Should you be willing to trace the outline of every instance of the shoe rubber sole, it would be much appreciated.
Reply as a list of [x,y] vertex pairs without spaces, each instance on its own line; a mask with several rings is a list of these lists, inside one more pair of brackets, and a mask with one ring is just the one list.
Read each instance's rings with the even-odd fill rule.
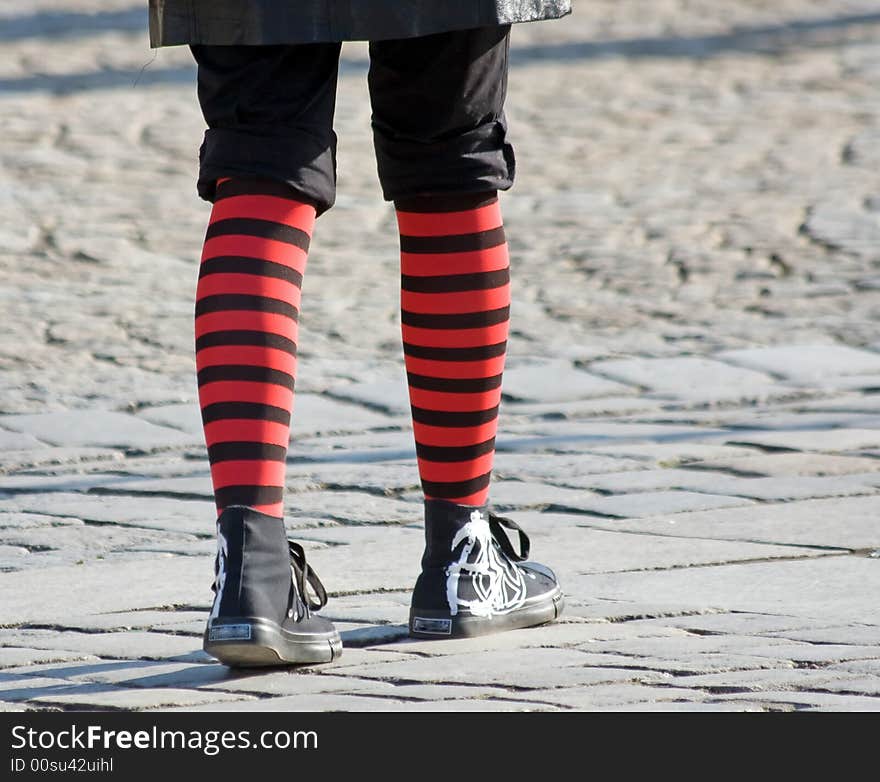
[[203,645],[204,651],[229,667],[260,667],[329,662],[342,655],[342,643],[338,633],[314,634],[297,634],[286,630],[273,621],[259,617],[224,617],[209,622],[204,634]]
[[560,616],[564,607],[564,598],[561,588],[531,603],[506,613],[493,615],[488,617],[462,613],[453,615],[448,611],[411,608],[409,622],[409,635],[414,638],[429,639],[463,638],[474,637],[549,623]]

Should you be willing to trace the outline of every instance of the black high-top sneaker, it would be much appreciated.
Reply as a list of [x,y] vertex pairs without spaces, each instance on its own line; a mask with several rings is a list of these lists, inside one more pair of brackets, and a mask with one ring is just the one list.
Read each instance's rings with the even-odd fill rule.
[[[495,515],[484,506],[463,506],[441,500],[427,500],[425,504],[425,524],[426,546],[422,561],[422,571],[417,580],[412,599],[409,624],[410,635],[419,638],[443,638],[468,637],[532,626],[550,622],[560,615],[564,603],[563,594],[552,571],[543,565],[525,561],[529,553],[529,539],[523,530],[512,521]],[[521,554],[516,552],[503,528],[518,531]]]
[[328,662],[341,654],[342,646],[339,636],[331,621],[311,614],[327,603],[326,591],[317,576],[307,565],[302,547],[286,538],[283,521],[245,506],[236,505],[225,508],[217,520],[218,550],[215,566],[214,601],[204,635],[204,650],[224,664],[235,667],[279,665]]

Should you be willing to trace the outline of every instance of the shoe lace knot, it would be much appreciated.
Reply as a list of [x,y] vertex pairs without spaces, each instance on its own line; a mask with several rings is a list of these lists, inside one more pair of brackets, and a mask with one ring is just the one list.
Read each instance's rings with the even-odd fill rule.
[[327,604],[327,592],[317,574],[307,562],[305,552],[302,546],[292,540],[288,539],[288,543],[292,576],[291,594],[290,598],[291,606],[295,606],[297,594],[305,607],[306,619],[311,611],[316,611]]
[[[530,551],[530,540],[524,530],[515,522],[508,518],[499,516],[489,511],[488,516],[490,529],[494,540],[510,560],[516,562],[522,562],[528,559]],[[504,529],[509,529],[517,532],[519,540],[519,553],[515,549]]]

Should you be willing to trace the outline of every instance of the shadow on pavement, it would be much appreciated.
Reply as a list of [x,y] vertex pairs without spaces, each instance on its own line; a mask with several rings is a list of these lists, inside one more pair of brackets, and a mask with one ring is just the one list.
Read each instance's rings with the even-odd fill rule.
[[[637,58],[707,58],[734,52],[748,52],[772,54],[799,48],[828,47],[838,45],[848,39],[850,27],[880,25],[880,13],[839,16],[810,20],[793,20],[783,24],[741,28],[717,35],[650,37],[602,41],[571,42],[512,47],[511,58],[513,64],[544,60],[600,59],[610,57]],[[875,30],[869,37],[874,40]]]
[[127,88],[131,89],[170,84],[189,84],[195,87],[196,71],[194,66],[151,69],[147,67],[142,68],[108,69],[90,72],[80,72],[57,75],[38,74],[31,76],[16,78],[0,79],[0,93],[17,93],[37,91],[45,91],[60,95],[93,90]]
[[[37,74],[25,77],[0,79],[0,97],[5,93],[20,93],[43,91],[59,95],[106,89],[137,89],[172,84],[191,85],[195,90],[196,80],[196,69],[194,65],[155,68],[151,59],[141,68],[108,68],[97,71],[86,71],[63,74]],[[339,66],[340,73],[357,72],[366,72],[367,66],[366,61],[342,60]]]
[[110,31],[127,31],[134,32],[147,30],[148,20],[146,3],[140,3],[128,9],[112,11],[105,11],[92,14],[77,12],[40,12],[0,18],[0,41],[4,42],[34,38],[68,38]]
[[[742,28],[716,35],[651,37],[601,41],[569,42],[513,46],[510,59],[514,66],[541,61],[589,60],[616,57],[632,59],[649,58],[685,58],[702,59],[734,52],[777,54],[797,48],[836,46],[851,38],[851,27],[880,25],[880,12],[827,17],[809,20],[793,20],[782,24]],[[43,12],[0,19],[0,43],[31,38],[68,38],[110,31],[143,32],[146,46],[147,19],[145,6],[140,5],[127,10],[92,13]],[[142,69],[112,69],[56,75],[38,74],[16,78],[0,79],[0,93],[46,91],[62,94],[92,90],[186,83],[194,83],[195,68],[191,67],[151,68],[149,63]],[[366,71],[367,61],[344,59],[340,64],[341,72]],[[877,31],[872,29],[871,40]]]

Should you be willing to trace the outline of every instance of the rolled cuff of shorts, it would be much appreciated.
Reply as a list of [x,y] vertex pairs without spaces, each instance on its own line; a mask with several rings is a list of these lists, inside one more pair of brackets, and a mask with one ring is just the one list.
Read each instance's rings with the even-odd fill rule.
[[506,139],[506,126],[503,119],[499,119],[452,138],[426,142],[392,138],[374,125],[374,140],[379,178],[385,200],[391,201],[423,194],[431,194],[507,190],[513,185],[515,174],[515,159],[513,147]]
[[305,132],[293,138],[288,136],[280,137],[271,133],[249,132],[219,128],[206,130],[204,141],[200,149],[200,168],[197,188],[201,198],[214,202],[217,178],[228,177],[256,177],[285,182],[303,198],[314,205],[319,216],[335,203],[336,175],[335,134],[330,142]]

